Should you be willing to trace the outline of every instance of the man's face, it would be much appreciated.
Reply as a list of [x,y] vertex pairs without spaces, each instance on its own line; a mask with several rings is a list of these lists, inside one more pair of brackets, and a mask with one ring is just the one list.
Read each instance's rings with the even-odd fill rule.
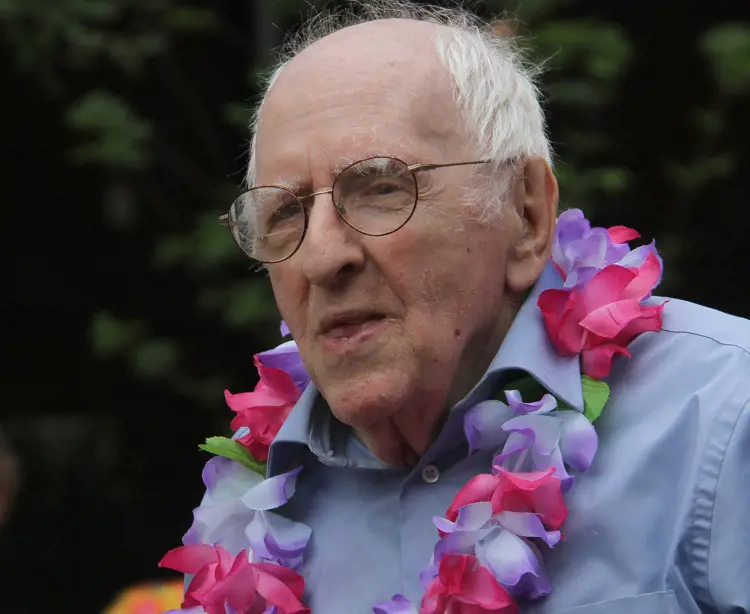
[[[376,429],[379,423],[394,421],[402,431],[407,423],[434,425],[447,404],[457,401],[479,379],[497,349],[512,317],[506,294],[506,269],[511,245],[519,229],[518,216],[509,215],[489,224],[476,221],[479,204],[472,198],[487,181],[475,166],[445,168],[418,174],[419,200],[414,215],[404,227],[388,236],[364,236],[346,225],[335,211],[329,193],[315,197],[304,242],[291,259],[267,266],[280,312],[290,328],[314,383],[339,419],[357,429]],[[434,61],[432,68],[410,62],[404,50],[382,45],[376,34],[359,33],[353,46],[345,30],[310,47],[285,68],[263,107],[257,138],[257,185],[293,183],[301,195],[332,186],[337,167],[374,155],[393,155],[410,164],[476,160],[476,154],[459,126],[448,80]],[[407,444],[419,452],[429,444],[430,428]]]

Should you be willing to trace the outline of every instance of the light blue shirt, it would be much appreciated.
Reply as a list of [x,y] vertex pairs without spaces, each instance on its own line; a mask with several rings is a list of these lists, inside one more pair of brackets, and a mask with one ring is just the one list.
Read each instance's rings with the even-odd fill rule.
[[[543,556],[554,592],[540,601],[521,605],[522,614],[593,614],[750,613],[750,322],[679,300],[670,300],[664,310],[662,332],[643,334],[629,346],[633,359],[618,358],[610,376],[611,398],[596,426],[601,446],[590,472],[578,476],[566,498],[569,515],[563,527],[564,541]],[[270,447],[269,474],[276,475],[303,463],[295,497],[283,508],[283,514],[312,527],[312,536],[303,568],[308,602],[315,614],[371,614],[372,605],[401,592],[418,604],[423,591],[418,576],[429,560],[438,536],[431,518],[443,515],[457,491],[475,474],[487,472],[491,458],[483,453],[468,458],[461,420],[467,408],[490,397],[516,369],[528,372],[558,397],[582,410],[582,394],[578,359],[559,356],[550,344],[536,302],[540,291],[559,284],[559,276],[548,268],[521,309],[485,376],[453,411],[438,438],[413,470],[388,468],[374,458],[343,425],[336,421],[313,386],[307,389]]]

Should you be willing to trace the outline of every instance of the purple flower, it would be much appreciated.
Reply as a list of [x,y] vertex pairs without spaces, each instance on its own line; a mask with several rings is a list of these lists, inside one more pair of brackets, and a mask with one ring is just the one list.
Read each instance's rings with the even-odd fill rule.
[[518,536],[507,530],[499,530],[490,537],[479,544],[476,550],[477,558],[482,565],[489,569],[497,581],[515,598],[535,599],[552,591],[541,561],[540,553],[528,540]]
[[296,342],[292,340],[281,344],[275,348],[258,354],[258,357],[263,366],[280,369],[288,373],[300,391],[304,391],[310,381],[309,375],[301,359]]
[[507,390],[505,394],[508,405],[516,415],[537,414],[546,414],[557,408],[557,401],[553,395],[549,394],[544,394],[542,398],[538,401],[532,402],[524,402],[519,391],[515,390]]
[[500,401],[489,400],[476,404],[465,414],[463,423],[465,435],[469,446],[469,452],[482,451],[492,451],[498,449],[507,437],[507,433],[502,429],[502,425],[514,415],[508,405]]
[[523,596],[535,597],[548,593],[550,588],[541,564],[540,554],[529,539],[539,539],[552,548],[559,542],[561,535],[559,531],[547,531],[536,513],[504,511],[493,515],[491,502],[480,502],[461,507],[455,524],[443,518],[434,518],[434,524],[444,535],[435,546],[432,567],[435,571],[442,557],[451,553],[475,555],[509,593],[516,597]]
[[183,538],[184,545],[197,544],[220,545],[234,556],[249,546],[255,559],[277,562],[291,568],[298,566],[310,536],[310,528],[303,524],[293,522],[273,514],[269,511],[283,505],[293,495],[297,475],[301,468],[265,480],[259,475],[235,461],[216,456],[209,461],[202,472],[207,491],[200,506],[194,510],[193,524]]
[[[628,255],[630,249],[626,242],[615,242],[607,229],[600,227],[592,227],[580,209],[572,209],[564,212],[559,216],[552,248],[552,259],[565,281],[565,287],[570,288],[586,283],[600,270],[611,264],[618,264]],[[637,238],[637,233],[628,229],[621,229],[613,235],[618,239]]]
[[590,466],[598,448],[598,438],[593,425],[579,412],[566,410],[552,412],[545,415],[537,414],[521,415],[506,422],[502,428],[510,434],[502,451],[493,461],[493,465],[500,465],[512,471],[543,471],[551,467],[555,467],[555,474],[561,481],[563,490],[568,490],[572,485],[573,479],[565,468],[566,464],[577,471],[586,471]]
[[290,329],[284,320],[281,320],[280,325],[280,333],[282,337],[285,337],[291,335]]
[[396,593],[389,602],[381,602],[374,605],[372,610],[373,614],[417,614],[417,610],[410,600],[402,595]]

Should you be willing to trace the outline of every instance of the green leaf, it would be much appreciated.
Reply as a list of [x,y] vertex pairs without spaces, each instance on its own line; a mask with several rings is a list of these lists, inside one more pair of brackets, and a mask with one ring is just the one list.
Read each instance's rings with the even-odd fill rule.
[[237,441],[226,437],[211,437],[206,439],[206,443],[199,445],[199,448],[210,453],[230,459],[239,462],[248,468],[266,478],[266,463],[257,461],[252,456],[247,448]]
[[101,358],[109,358],[129,351],[133,345],[142,339],[144,332],[144,326],[138,321],[123,321],[106,312],[99,312],[92,317],[89,328],[89,336],[91,345],[95,355]]
[[213,10],[204,8],[183,6],[177,6],[165,14],[165,24],[168,28],[179,31],[205,32],[218,30],[219,25],[219,21],[216,14]]
[[722,93],[729,96],[739,96],[750,90],[750,26],[740,23],[727,23],[716,25],[707,31],[700,43],[701,49],[712,65],[715,80]]
[[145,168],[149,162],[148,146],[151,136],[151,125],[140,117],[129,103],[122,98],[100,89],[88,92],[69,109],[66,116],[68,124],[87,138],[86,142],[78,147],[74,153],[78,161],[115,169],[138,170]]
[[173,369],[177,363],[180,352],[177,344],[173,341],[166,339],[148,339],[138,344],[133,350],[131,357],[131,365],[135,372],[142,376],[151,378],[156,377],[163,376]]
[[585,375],[581,378],[582,382],[584,405],[584,416],[592,423],[598,419],[602,412],[609,398],[610,390],[608,384],[602,381],[595,380]]

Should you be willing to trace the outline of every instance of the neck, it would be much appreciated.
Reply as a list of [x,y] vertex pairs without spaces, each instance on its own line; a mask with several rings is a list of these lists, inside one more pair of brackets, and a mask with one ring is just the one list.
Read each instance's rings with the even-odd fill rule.
[[451,384],[437,389],[427,390],[423,387],[403,404],[403,409],[396,412],[389,418],[355,430],[356,435],[378,459],[391,466],[414,466],[440,433],[449,413],[474,387],[483,377],[497,353],[518,310],[518,304],[512,303],[501,318],[487,327],[477,330],[465,347],[455,366]]

